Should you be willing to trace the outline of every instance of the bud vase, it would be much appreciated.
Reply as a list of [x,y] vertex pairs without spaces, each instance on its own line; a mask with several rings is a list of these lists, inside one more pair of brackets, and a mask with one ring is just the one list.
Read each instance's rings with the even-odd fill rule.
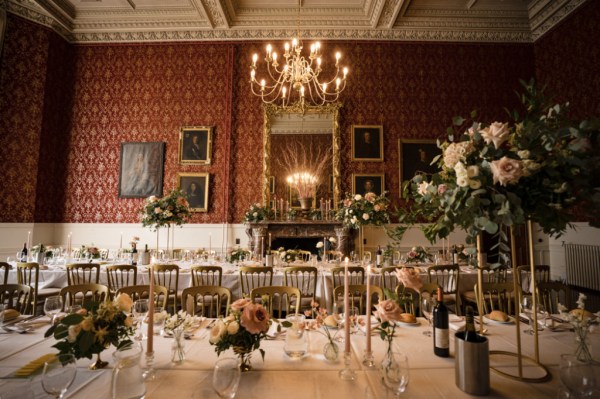
[[172,346],[172,356],[171,360],[173,363],[180,364],[184,362],[185,360],[184,345],[185,347],[184,338],[184,332],[182,328],[177,328],[173,330],[173,334],[174,340]]
[[574,326],[575,338],[575,355],[577,359],[582,362],[592,362],[591,345],[591,341],[588,335],[590,330],[588,326]]
[[330,341],[325,344],[325,345],[323,349],[323,353],[326,360],[330,362],[337,362],[337,361],[339,357],[339,346],[334,342]]
[[238,346],[234,346],[233,349],[234,353],[239,356],[240,362],[240,368],[241,372],[247,372],[252,370],[251,359],[251,351],[246,348]]

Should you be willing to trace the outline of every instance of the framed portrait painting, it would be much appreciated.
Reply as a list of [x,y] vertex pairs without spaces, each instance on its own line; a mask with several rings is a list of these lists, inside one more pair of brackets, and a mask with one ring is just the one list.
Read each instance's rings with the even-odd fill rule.
[[211,162],[212,138],[213,128],[205,126],[198,126],[196,127],[182,127],[180,133],[179,156],[179,162],[182,164],[210,164]]
[[275,194],[275,176],[270,176],[269,179],[269,193],[271,194]]
[[352,161],[383,161],[383,127],[379,125],[379,126],[366,125],[362,126],[358,125],[352,125]]
[[209,190],[209,173],[178,173],[178,187],[182,192],[186,194],[189,204],[191,212],[207,212],[208,208]]
[[400,187],[403,181],[412,179],[417,174],[431,174],[440,171],[436,164],[430,165],[434,158],[443,152],[437,147],[436,140],[423,140],[399,139],[399,165]]
[[384,174],[352,174],[352,192],[355,194],[360,194],[364,196],[367,192],[372,192],[378,195],[382,195],[385,190],[385,183]]
[[120,164],[118,194],[120,198],[145,198],[153,195],[162,197],[163,176],[164,152],[165,144],[162,142],[127,142],[121,143]]

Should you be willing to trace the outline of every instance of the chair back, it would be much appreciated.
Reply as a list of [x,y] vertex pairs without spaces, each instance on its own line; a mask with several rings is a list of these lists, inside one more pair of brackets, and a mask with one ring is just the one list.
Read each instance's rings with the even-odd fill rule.
[[109,290],[111,293],[111,295],[114,295],[118,289],[123,287],[137,285],[137,267],[132,265],[112,265],[106,267],[107,279]]
[[250,295],[250,299],[254,302],[258,299],[260,299],[269,312],[272,318],[284,318],[290,314],[300,312],[300,302],[301,294],[299,289],[295,287],[281,286],[263,286],[252,289]]
[[306,250],[298,250],[298,253],[303,262],[308,262],[311,260],[311,256],[312,256],[311,252]]
[[243,266],[239,268],[240,294],[240,298],[249,297],[252,290],[255,288],[272,285],[273,275],[273,267],[263,267]]
[[63,311],[70,306],[77,304],[83,306],[89,303],[99,303],[108,300],[109,294],[108,286],[100,284],[89,283],[91,284],[78,284],[70,285],[61,289],[60,293],[63,303]]
[[458,292],[460,273],[460,269],[458,264],[448,264],[444,265],[436,265],[428,267],[428,277],[429,283],[435,283],[442,288],[444,295],[444,303],[454,303],[456,314],[461,316],[461,297]]
[[6,309],[14,309],[23,314],[29,314],[31,302],[31,298],[33,294],[33,290],[29,285],[19,284],[4,284],[0,286],[0,304],[4,304]]
[[66,266],[68,285],[99,284],[99,279],[100,265],[92,263],[75,263],[73,264],[69,264]]
[[82,254],[80,248],[73,248],[71,252],[70,257],[72,259],[80,259]]
[[559,282],[541,282],[537,284],[538,299],[539,303],[543,305],[549,314],[556,314],[560,313],[558,306],[559,303],[569,309],[573,309],[571,288],[566,284]]
[[174,311],[177,311],[177,292],[179,277],[179,266],[174,264],[153,264],[148,270],[150,277],[154,279],[154,284],[163,286],[167,288],[169,293],[169,296],[172,300]]
[[[359,284],[357,285],[349,285],[349,302],[351,306],[358,308],[360,314],[362,315],[366,314],[366,298],[367,284]],[[339,286],[334,288],[333,295],[334,306],[335,304],[338,309],[343,309],[344,292],[345,286]],[[380,301],[384,300],[384,294],[382,289],[378,286],[370,285],[371,297],[371,301],[372,307]]]
[[437,290],[439,286],[437,283],[424,283],[420,289],[419,292],[419,305],[420,313],[421,317],[425,317],[423,313],[423,311],[422,307],[423,301],[426,297],[435,298],[436,298],[437,294]]
[[[522,265],[517,267],[517,279],[518,285],[521,290],[521,294],[531,294],[531,265]],[[534,265],[535,280],[536,284],[543,282],[550,282],[550,267],[547,265]]]
[[17,283],[30,286],[34,292],[29,297],[32,308],[35,314],[35,309],[38,299],[38,292],[39,270],[39,264],[34,262],[25,263],[19,262],[17,264]]
[[176,259],[177,260],[181,259],[183,251],[183,250],[179,248],[177,249],[173,249],[172,252],[172,259]]
[[5,262],[0,262],[0,270],[3,274],[2,273],[2,278],[0,281],[2,281],[2,284],[6,285],[8,281],[9,272],[11,268],[11,265]]
[[[150,285],[136,285],[134,286],[130,286],[122,287],[117,290],[115,295],[117,296],[121,293],[125,293],[129,295],[134,302],[139,299],[149,299]],[[154,299],[156,307],[162,307],[163,310],[166,310],[168,297],[168,291],[166,287],[158,285],[154,285]]]
[[[360,266],[348,266],[349,280],[349,284],[354,285],[360,285],[365,283],[364,273],[364,268]],[[331,269],[332,276],[333,280],[333,287],[344,286],[344,281],[345,267],[339,266]]]
[[191,267],[192,282],[192,286],[221,286],[222,278],[222,267],[218,266],[205,266],[197,265]]
[[[494,310],[499,310],[504,312],[508,315],[514,314],[514,283],[482,283],[482,290],[483,298],[478,298],[478,310],[479,314],[488,314]],[[475,285],[475,293],[479,292],[477,283]]]
[[284,276],[283,285],[286,286],[295,287],[299,289],[301,293],[301,309],[311,309],[311,303],[315,301],[318,271],[316,267],[308,266],[293,266],[284,268]]
[[182,293],[182,310],[189,314],[202,316],[210,318],[215,318],[227,316],[228,309],[231,302],[231,292],[227,287],[217,286],[203,285],[201,286],[195,286],[184,289]]
[[402,267],[391,266],[389,267],[383,267],[381,270],[381,280],[382,284],[381,285],[385,292],[387,290],[392,292],[396,292],[396,288],[400,284],[396,275],[396,271]]
[[109,250],[107,249],[99,249],[100,258],[103,262],[104,261],[108,260],[109,254]]
[[404,312],[409,313],[416,316],[416,311],[415,302],[417,302],[419,298],[419,293],[410,288],[405,288],[403,284],[399,283],[396,287],[395,292],[398,298],[399,304],[400,302]]

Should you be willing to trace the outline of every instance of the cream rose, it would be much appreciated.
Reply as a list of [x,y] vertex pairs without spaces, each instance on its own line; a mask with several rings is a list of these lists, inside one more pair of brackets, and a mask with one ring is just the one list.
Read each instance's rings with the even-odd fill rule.
[[507,123],[494,122],[488,127],[482,130],[481,134],[484,140],[489,146],[492,142],[497,150],[509,137],[510,133]]
[[365,199],[370,202],[373,203],[377,197],[375,193],[371,192],[369,192],[365,194]]
[[402,311],[396,302],[391,299],[380,301],[376,306],[377,317],[383,322],[388,321],[399,321]]
[[134,321],[133,317],[129,316],[125,318],[124,325],[127,327],[132,327],[134,322]]
[[523,162],[513,159],[505,157],[500,158],[500,160],[492,161],[490,165],[493,176],[494,183],[500,183],[500,185],[505,186],[508,184],[513,184],[517,183],[521,176],[523,176]]
[[252,303],[252,300],[248,298],[242,298],[244,299],[239,299],[233,302],[230,306],[233,311],[239,311],[251,303]]
[[370,217],[369,214],[365,213],[362,215],[363,220],[367,221],[367,219],[368,221]]
[[476,190],[482,187],[480,186],[482,185],[480,180],[476,180],[472,179],[474,180],[469,180],[468,184],[471,189]]
[[428,188],[430,185],[428,182],[424,181],[425,182],[421,182],[418,186],[418,193],[423,196],[425,196],[428,192]]
[[125,293],[120,293],[115,300],[115,304],[119,309],[120,310],[124,312],[130,312],[133,305],[133,301],[129,295]]
[[85,331],[91,331],[93,328],[93,321],[91,317],[85,317],[80,324],[82,329]]
[[469,185],[469,179],[465,176],[458,176],[456,181],[458,186],[461,187],[465,187]]
[[233,335],[237,333],[239,330],[239,323],[236,321],[231,321],[227,326],[227,332],[229,335]]
[[154,210],[155,215],[156,214],[158,214],[162,213],[162,209],[160,207],[156,207]]
[[243,311],[240,319],[240,323],[249,333],[253,334],[257,334],[261,332],[267,332],[269,325],[269,315],[265,308],[261,305],[251,303],[245,307]]
[[82,329],[81,324],[76,324],[78,325],[72,325],[68,327],[68,333],[67,340],[71,343],[75,342],[77,337]]
[[517,154],[520,158],[524,160],[529,158],[530,156],[530,151],[526,150],[521,150],[517,152]]
[[377,212],[381,210],[381,206],[379,205],[375,205],[374,208],[375,211]]
[[411,288],[417,291],[417,292],[421,290],[423,284],[421,280],[420,273],[415,269],[411,267],[404,267],[406,268],[396,269],[396,275],[399,282],[403,284],[407,288]]
[[473,178],[474,177],[479,176],[479,166],[473,165],[467,167],[467,175],[469,178]]
[[354,198],[355,201],[360,201],[362,198],[363,197],[359,194],[356,194]]
[[147,201],[149,202],[153,202],[157,201],[157,197],[153,195],[149,197],[148,197]]
[[216,344],[219,343],[227,331],[226,327],[222,320],[218,320],[212,328],[210,332],[209,342],[212,344]]

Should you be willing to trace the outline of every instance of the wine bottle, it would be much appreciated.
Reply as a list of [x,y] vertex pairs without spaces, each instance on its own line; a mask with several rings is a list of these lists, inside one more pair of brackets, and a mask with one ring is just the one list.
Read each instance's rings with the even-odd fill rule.
[[21,256],[21,261],[23,262],[27,262],[28,249],[27,248],[27,243],[24,243],[23,249],[22,249],[20,254]]
[[440,357],[449,357],[449,320],[447,307],[443,304],[443,294],[442,289],[438,286],[437,297],[437,303],[433,311],[434,335],[434,354]]
[[132,265],[137,265],[138,257],[137,245],[134,243],[132,243]]
[[383,264],[383,252],[380,245],[379,244],[376,254],[376,267],[381,268]]
[[477,334],[474,322],[474,312],[472,306],[466,306],[466,323],[464,335],[464,340],[468,342],[480,342],[481,340],[480,336]]
[[459,263],[458,254],[456,247],[457,246],[453,246],[452,249],[452,262],[453,264],[457,264]]

